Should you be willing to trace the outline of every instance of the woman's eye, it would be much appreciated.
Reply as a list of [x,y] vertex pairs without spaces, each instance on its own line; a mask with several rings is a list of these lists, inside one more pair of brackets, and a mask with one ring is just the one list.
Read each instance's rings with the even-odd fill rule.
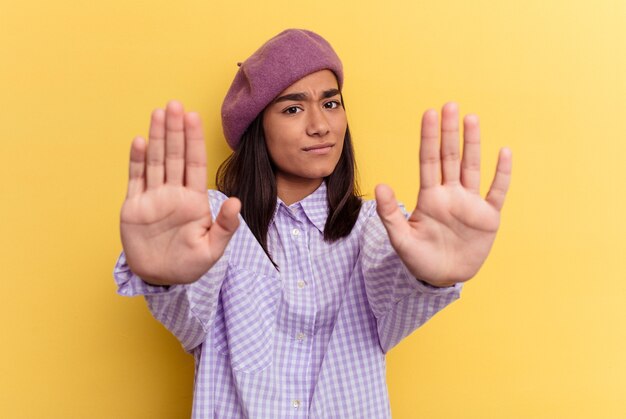
[[283,112],[287,114],[295,114],[301,111],[301,109],[300,108],[296,106],[294,106],[286,108]]
[[340,103],[337,101],[331,101],[324,104],[324,107],[328,109],[334,109],[340,106]]

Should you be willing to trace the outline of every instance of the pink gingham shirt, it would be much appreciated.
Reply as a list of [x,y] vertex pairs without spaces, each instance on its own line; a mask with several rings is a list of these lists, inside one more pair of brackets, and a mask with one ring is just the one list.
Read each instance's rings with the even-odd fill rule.
[[[195,283],[182,286],[160,287],[147,284],[129,270],[122,252],[114,271],[119,294],[127,296],[144,295],[154,316],[179,339],[184,349],[194,355],[196,364],[193,418],[356,418],[379,419],[391,417],[385,372],[385,353],[440,310],[459,297],[461,284],[446,288],[434,288],[419,281],[410,275],[390,245],[386,232],[375,210],[375,201],[365,201],[350,236],[333,243],[323,241],[323,232],[327,216],[326,187],[324,182],[316,191],[301,201],[288,206],[279,200],[268,234],[268,247],[280,270],[276,270],[243,221],[230,242],[222,258]],[[208,191],[212,212],[216,214],[226,197],[218,191]]]

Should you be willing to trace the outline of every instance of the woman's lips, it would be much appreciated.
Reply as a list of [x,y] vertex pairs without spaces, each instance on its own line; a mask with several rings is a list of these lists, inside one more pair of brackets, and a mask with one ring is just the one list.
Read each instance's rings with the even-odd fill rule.
[[328,154],[334,145],[335,144],[327,143],[322,143],[324,144],[320,144],[313,146],[304,148],[303,151],[314,154]]

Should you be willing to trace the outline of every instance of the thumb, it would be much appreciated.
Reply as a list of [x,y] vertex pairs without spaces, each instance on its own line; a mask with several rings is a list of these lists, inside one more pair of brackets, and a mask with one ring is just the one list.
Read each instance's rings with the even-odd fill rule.
[[217,254],[221,255],[226,247],[231,238],[236,231],[239,225],[239,220],[238,216],[241,206],[239,199],[231,197],[223,203],[219,212],[214,222],[211,226],[208,233],[211,250]]
[[403,232],[408,228],[407,220],[401,212],[393,191],[388,185],[380,184],[375,187],[375,196],[377,205],[376,210],[392,241],[394,240],[394,237]]

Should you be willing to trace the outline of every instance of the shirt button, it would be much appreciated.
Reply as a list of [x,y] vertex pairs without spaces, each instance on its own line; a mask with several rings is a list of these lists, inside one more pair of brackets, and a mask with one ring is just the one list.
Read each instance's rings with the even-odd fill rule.
[[301,403],[300,401],[296,399],[297,400],[293,400],[292,405],[295,409],[298,409],[300,407]]
[[305,283],[304,281],[300,280],[297,283],[297,287],[300,289],[304,288],[306,284]]
[[300,230],[299,230],[295,228],[291,232],[293,236],[296,237],[300,235]]
[[303,333],[298,333],[296,337],[297,340],[300,341],[304,340],[305,336],[305,334]]

